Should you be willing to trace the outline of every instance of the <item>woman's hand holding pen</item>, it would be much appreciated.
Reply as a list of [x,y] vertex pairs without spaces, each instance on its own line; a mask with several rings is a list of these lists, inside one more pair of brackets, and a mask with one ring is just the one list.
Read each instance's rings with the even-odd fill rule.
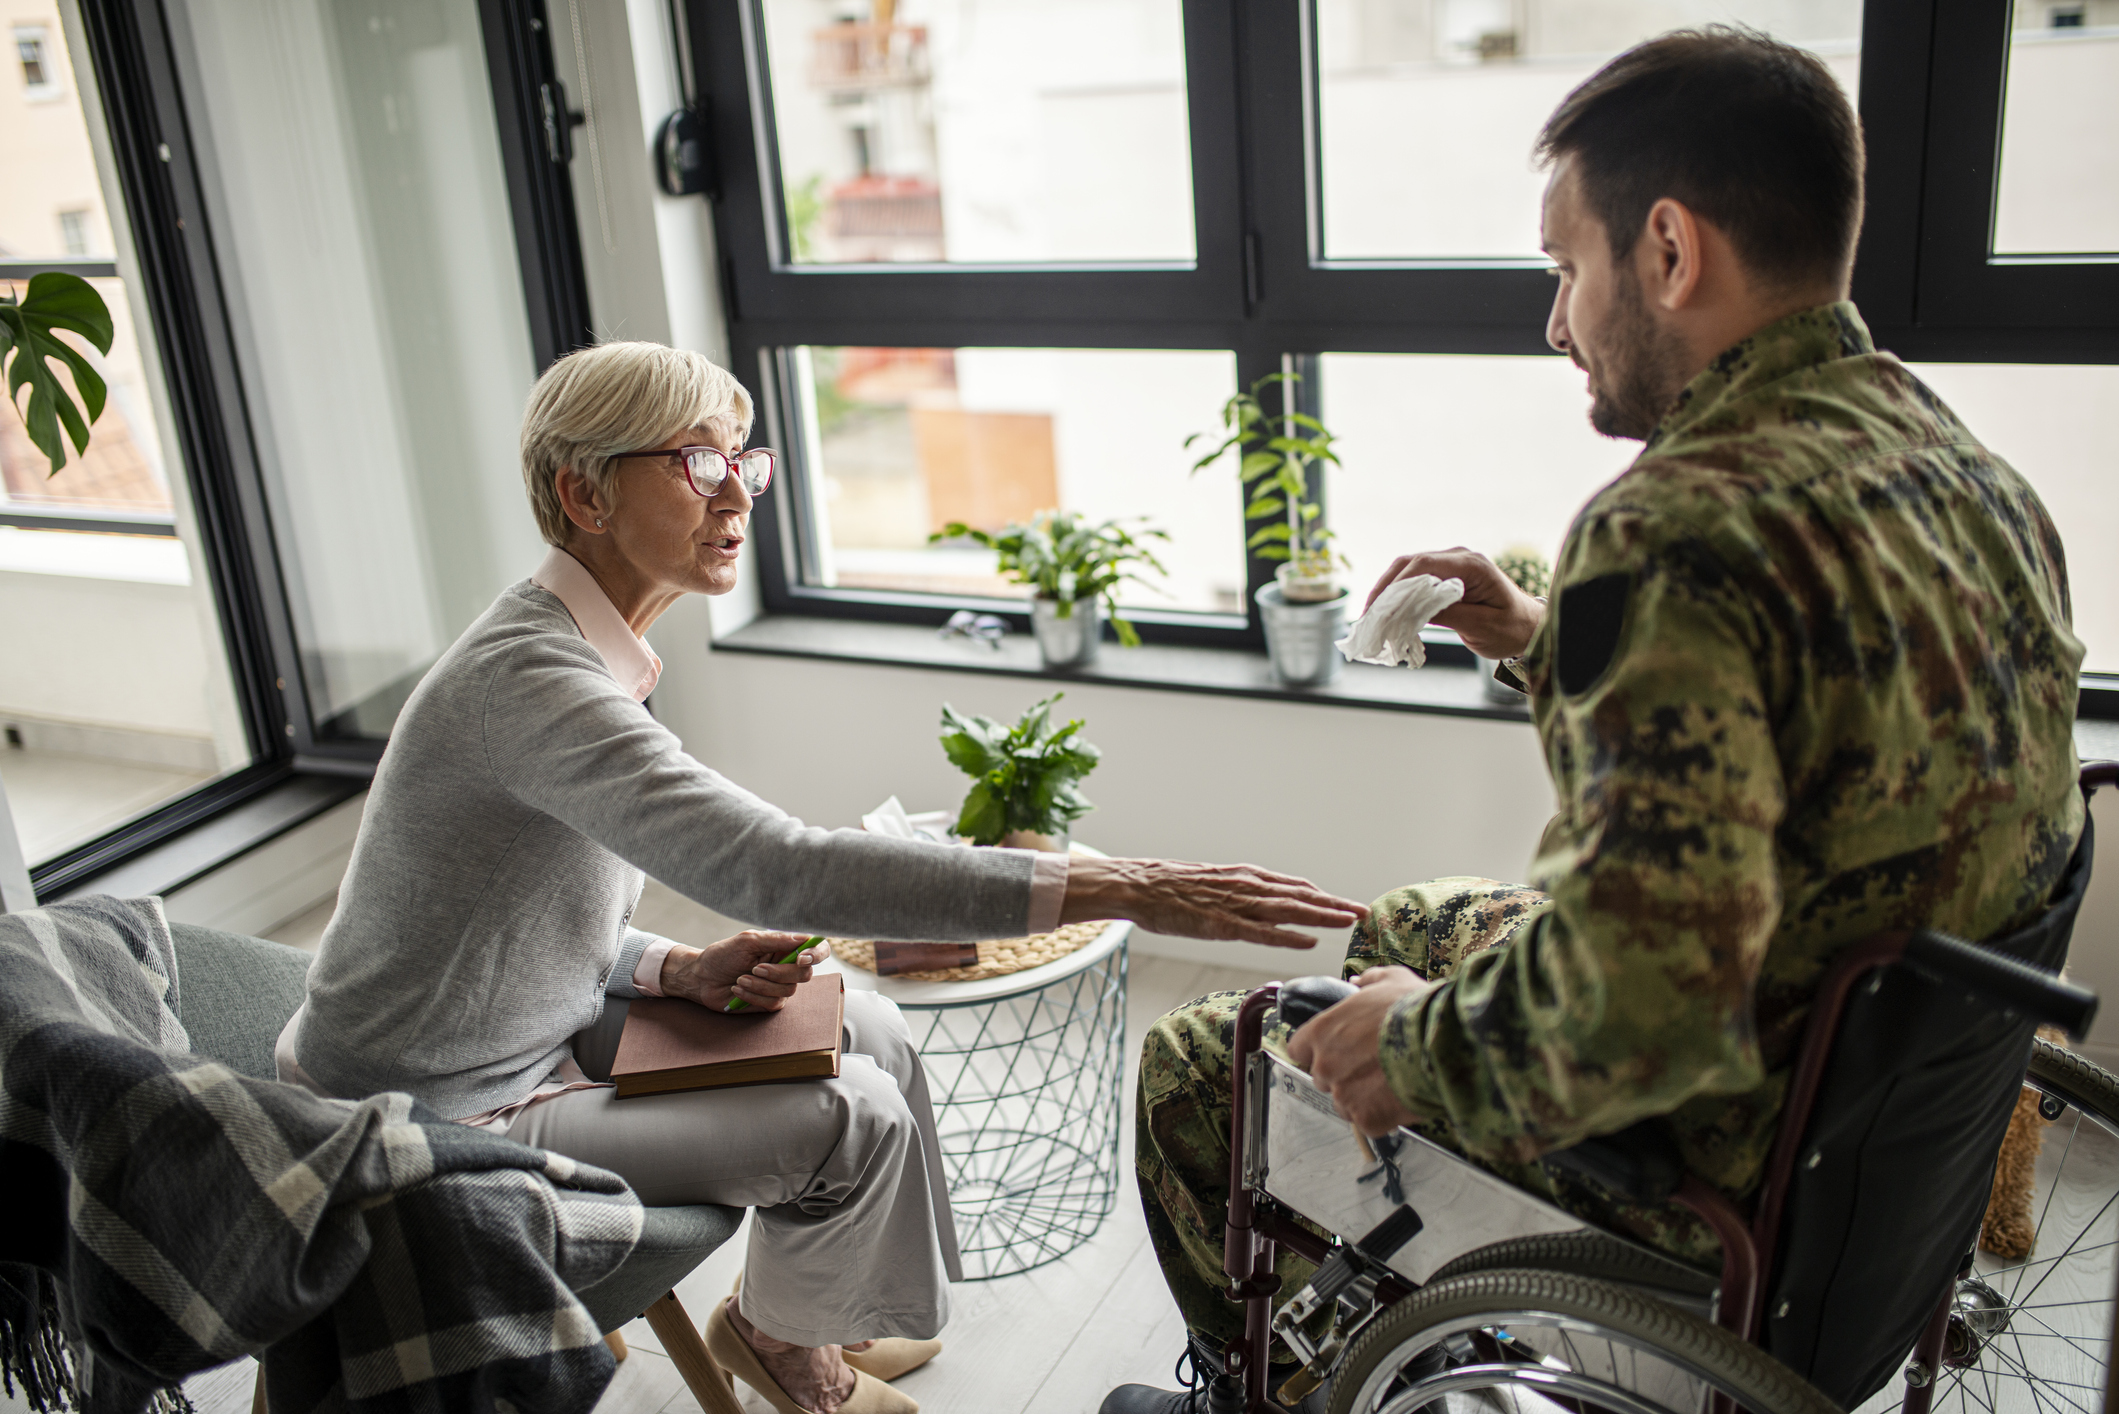
[[[813,965],[830,956],[829,943],[819,941],[804,947],[808,935],[764,930],[748,930],[700,949],[673,944],[663,964],[659,985],[665,995],[683,998],[721,1012],[735,999],[756,1010],[776,1010],[813,976]],[[795,949],[803,950],[795,962],[782,961]]]

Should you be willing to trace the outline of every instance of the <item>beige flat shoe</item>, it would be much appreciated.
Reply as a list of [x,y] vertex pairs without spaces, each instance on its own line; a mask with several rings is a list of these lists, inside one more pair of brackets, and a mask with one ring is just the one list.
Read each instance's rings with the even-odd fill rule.
[[[703,1334],[710,1353],[718,1364],[750,1386],[780,1414],[814,1414],[787,1395],[758,1359],[757,1354],[729,1320],[726,1303],[717,1303],[706,1322]],[[838,1414],[918,1414],[918,1403],[875,1377],[855,1367],[855,1390],[839,1407]]]
[[879,1338],[865,1351],[842,1350],[843,1358],[850,1367],[884,1381],[893,1380],[925,1364],[942,1351],[942,1342],[936,1339],[920,1340],[901,1338]]
[[[939,1339],[915,1340],[903,1338],[880,1338],[869,1343],[869,1348],[861,1351],[842,1348],[842,1357],[851,1368],[883,1381],[891,1381],[927,1363],[940,1353],[943,1347]],[[744,1273],[738,1270],[731,1293],[740,1296]]]

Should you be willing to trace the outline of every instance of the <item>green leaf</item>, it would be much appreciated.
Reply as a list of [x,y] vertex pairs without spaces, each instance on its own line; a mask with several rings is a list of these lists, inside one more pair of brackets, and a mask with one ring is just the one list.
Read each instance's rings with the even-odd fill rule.
[[1264,527],[1254,533],[1247,542],[1247,547],[1255,549],[1273,542],[1287,542],[1292,534],[1290,527],[1285,522]]
[[1286,509],[1286,501],[1268,494],[1259,497],[1251,502],[1245,509],[1244,516],[1247,521],[1278,514]]
[[[114,323],[100,294],[81,277],[45,271],[33,277],[21,302],[0,298],[0,362],[6,362],[9,400],[17,407],[33,442],[46,457],[54,475],[66,464],[65,438],[71,438],[77,452],[86,453],[92,424],[102,413],[108,393],[104,382],[78,350],[56,336],[59,331],[71,332],[88,341],[99,353],[108,353],[114,338]],[[81,403],[77,406],[50,361],[60,361],[72,374]],[[30,389],[26,404],[16,399],[24,385]]]
[[1269,545],[1255,549],[1256,558],[1264,560],[1279,561],[1286,561],[1292,558],[1288,549],[1278,545]]
[[985,782],[974,785],[966,797],[955,826],[955,833],[970,838],[975,845],[995,846],[1006,833],[1006,814],[1001,800]]
[[1137,631],[1131,623],[1116,613],[1114,604],[1109,620],[1122,645],[1126,647],[1138,647],[1141,641]]

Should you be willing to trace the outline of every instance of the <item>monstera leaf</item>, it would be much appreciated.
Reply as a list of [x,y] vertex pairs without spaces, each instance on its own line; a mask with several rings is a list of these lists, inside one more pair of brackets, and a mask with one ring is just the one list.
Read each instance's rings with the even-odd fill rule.
[[[100,416],[107,395],[104,381],[80,352],[57,336],[62,329],[84,337],[99,353],[108,353],[114,337],[113,321],[103,299],[87,281],[67,273],[43,272],[31,278],[25,298],[0,297],[0,367],[6,367],[9,399],[21,414],[32,441],[46,457],[54,475],[67,463],[65,440],[70,437],[77,451],[86,454],[92,423]],[[52,363],[55,359],[67,366],[82,404],[77,407]],[[26,405],[17,398],[25,384],[29,390]]]

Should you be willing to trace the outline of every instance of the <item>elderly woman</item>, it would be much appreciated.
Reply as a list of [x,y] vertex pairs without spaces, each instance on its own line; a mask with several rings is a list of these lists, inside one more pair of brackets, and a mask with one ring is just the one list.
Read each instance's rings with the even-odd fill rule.
[[[1163,933],[1309,946],[1286,925],[1346,926],[1364,910],[1299,880],[1251,868],[964,849],[808,827],[699,763],[642,706],[662,666],[640,635],[683,593],[724,594],[734,586],[751,508],[773,473],[772,453],[743,450],[753,406],[734,378],[699,355],[646,343],[614,343],[568,355],[544,373],[529,401],[520,445],[529,496],[550,553],[530,579],[507,589],[437,662],[406,704],[378,770],[336,912],[279,1053],[284,1075],[338,1097],[407,1090],[446,1115],[619,1172],[648,1204],[717,1203],[754,1209],[745,1284],[707,1323],[714,1352],[782,1411],[913,1411],[913,1403],[867,1373],[896,1374],[932,1352],[959,1264],[924,1076],[895,1006],[869,992],[845,996],[844,1062],[838,1079],[618,1099],[582,1068],[612,1047],[605,997],[676,996],[718,1009],[734,997],[772,1009],[810,978],[815,956],[779,963],[809,933],[957,941],[1041,932],[1075,920],[1130,918]],[[629,927],[646,874],[723,913],[795,932],[748,932],[695,949]]]

